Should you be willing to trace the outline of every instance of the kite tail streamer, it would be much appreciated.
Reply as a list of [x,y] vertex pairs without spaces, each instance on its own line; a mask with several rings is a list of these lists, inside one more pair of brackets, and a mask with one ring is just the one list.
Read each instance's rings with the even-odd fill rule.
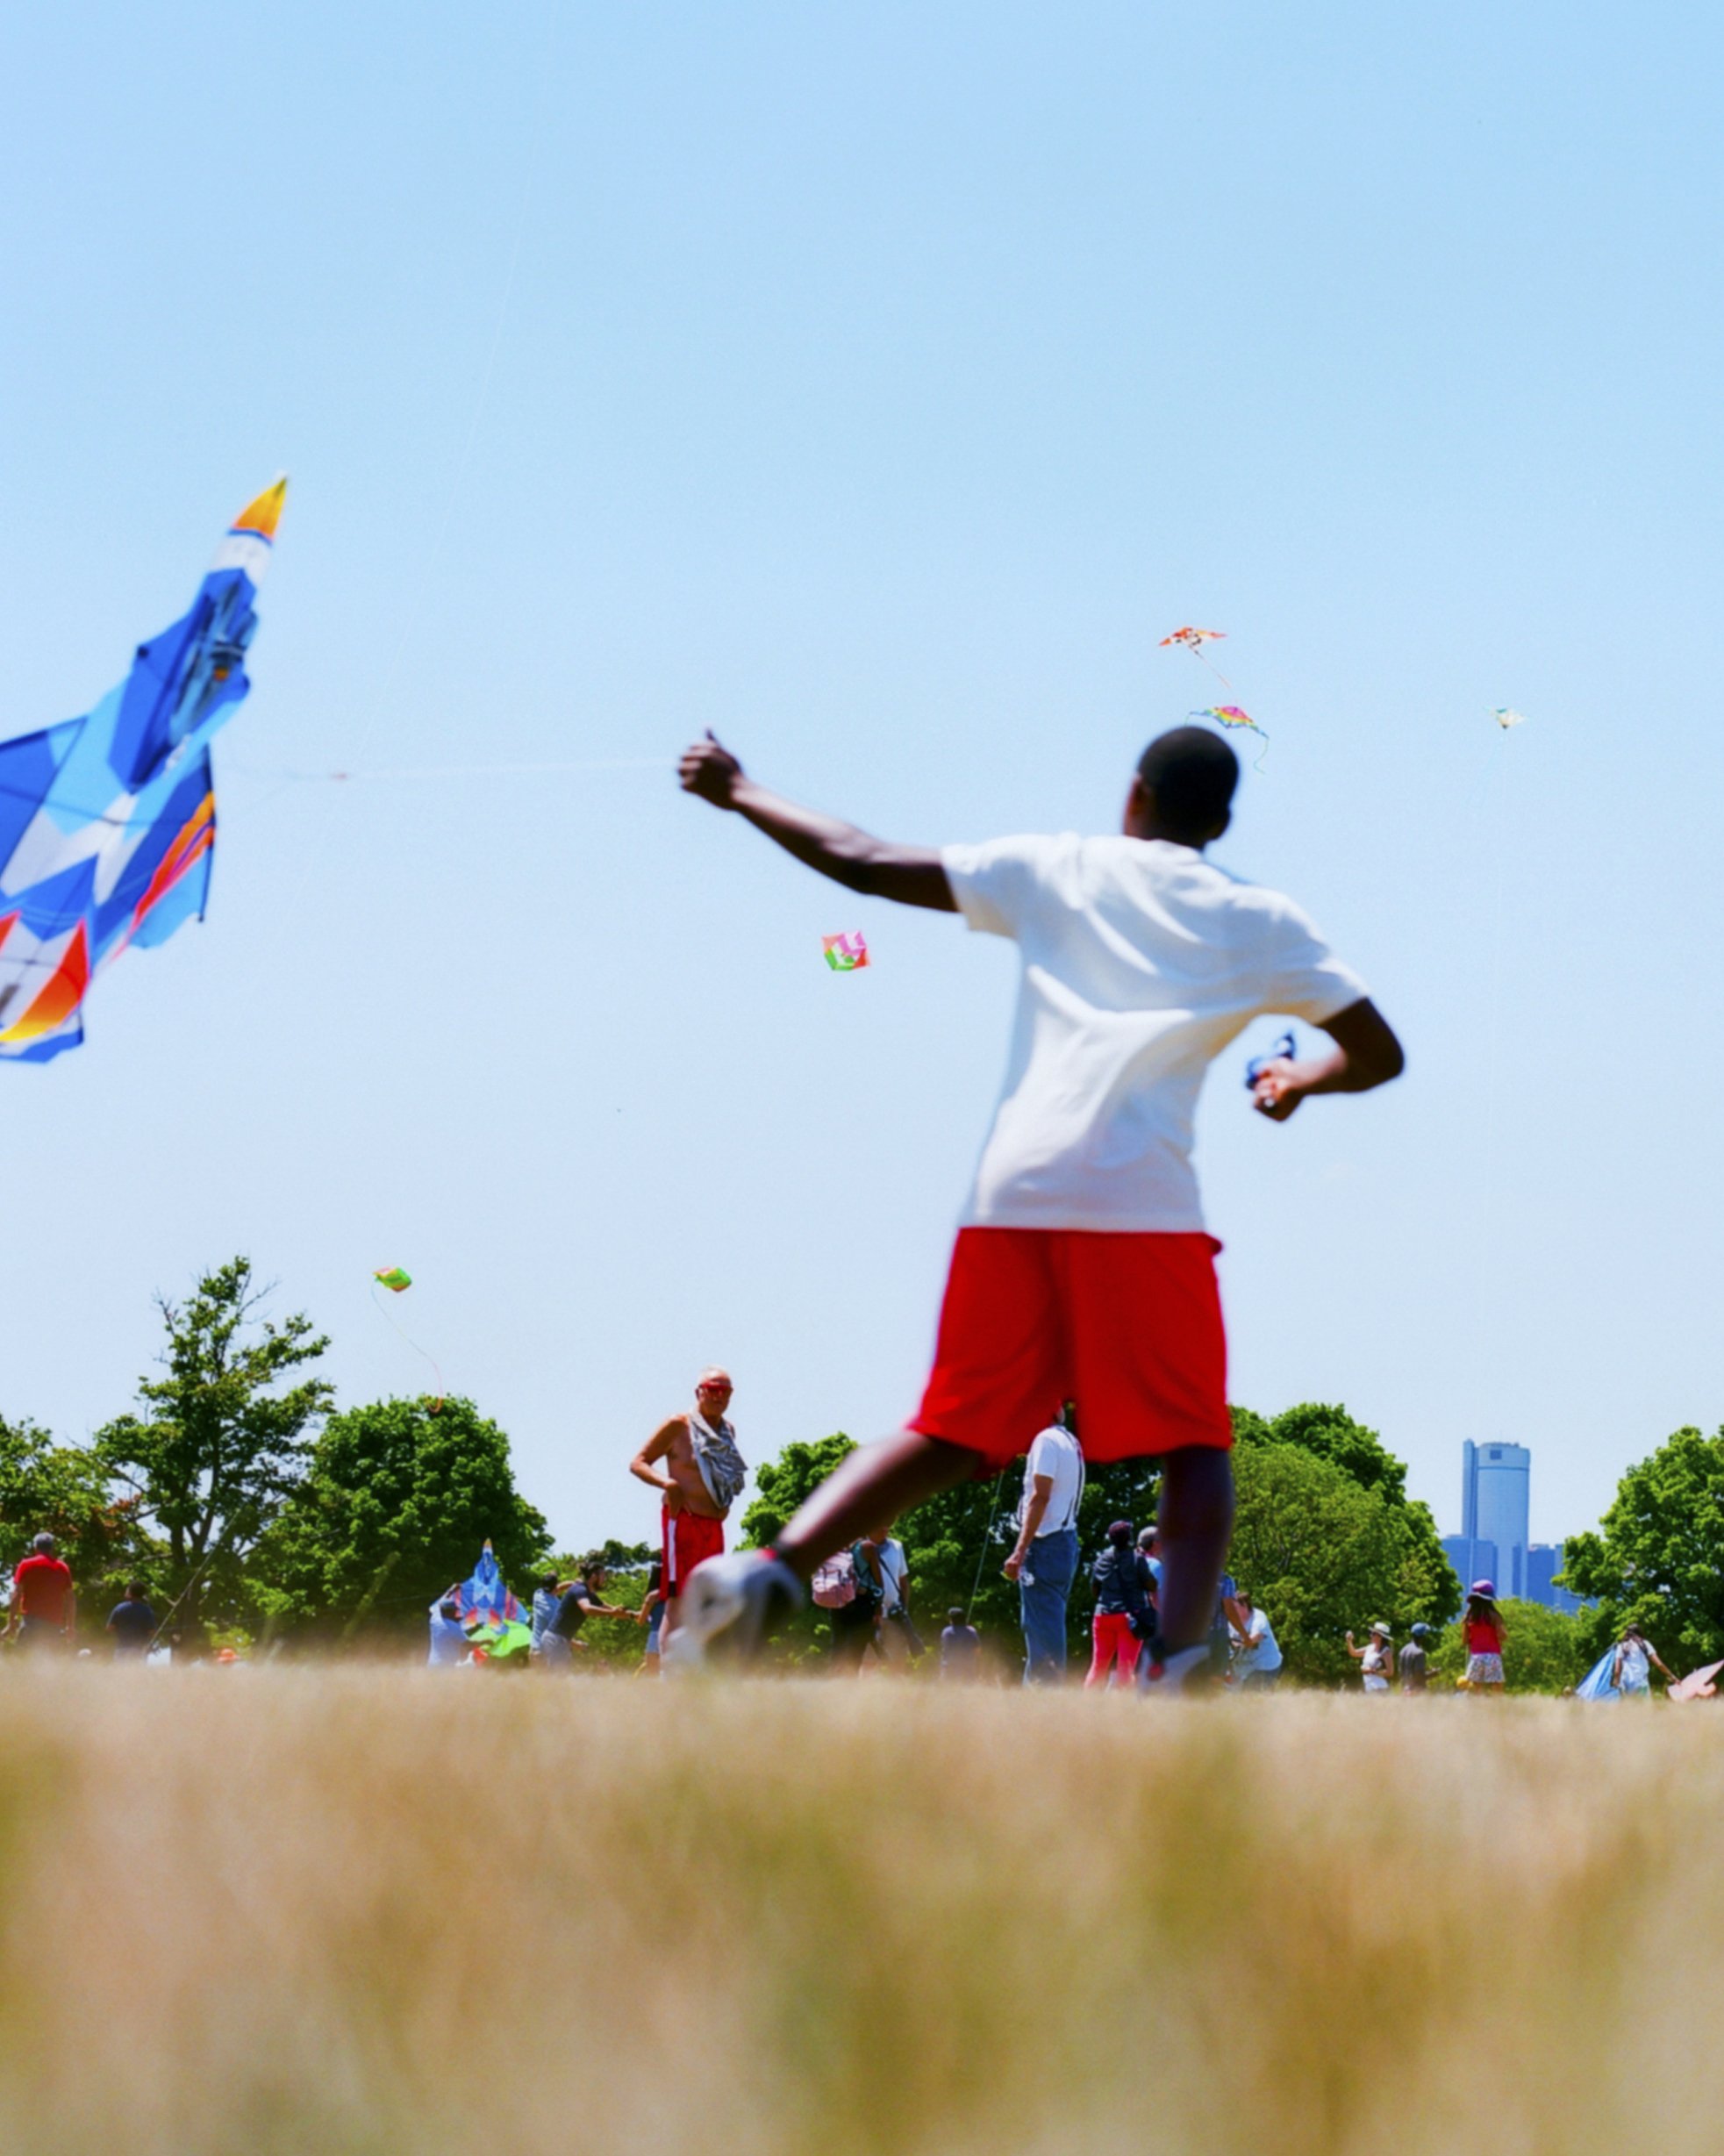
[[418,1354],[429,1364],[435,1375],[438,1391],[430,1410],[433,1415],[440,1412],[446,1396],[443,1375],[435,1358],[401,1328],[387,1308],[378,1299],[376,1284],[374,1279],[371,1288],[371,1297],[379,1313],[404,1341]]

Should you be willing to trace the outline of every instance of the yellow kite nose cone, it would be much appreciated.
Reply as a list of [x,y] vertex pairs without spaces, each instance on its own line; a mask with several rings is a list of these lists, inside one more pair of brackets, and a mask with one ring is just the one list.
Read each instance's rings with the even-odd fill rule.
[[255,533],[267,540],[274,539],[288,487],[287,475],[283,474],[241,512],[231,529]]

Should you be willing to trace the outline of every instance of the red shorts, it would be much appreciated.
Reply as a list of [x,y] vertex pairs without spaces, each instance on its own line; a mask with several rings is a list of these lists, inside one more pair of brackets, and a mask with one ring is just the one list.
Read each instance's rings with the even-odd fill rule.
[[941,1311],[934,1372],[910,1428],[980,1454],[994,1468],[1023,1453],[1063,1400],[1075,1400],[1084,1453],[1091,1463],[1155,1455],[1191,1447],[1230,1448],[1233,1436],[1227,1403],[1226,1341],[1213,1258],[1220,1245],[1204,1233],[1141,1233],[971,1227],[958,1233]]
[[662,1592],[667,1601],[679,1597],[689,1574],[702,1562],[724,1553],[724,1522],[696,1515],[685,1508],[673,1515],[666,1507],[662,1510],[663,1541]]

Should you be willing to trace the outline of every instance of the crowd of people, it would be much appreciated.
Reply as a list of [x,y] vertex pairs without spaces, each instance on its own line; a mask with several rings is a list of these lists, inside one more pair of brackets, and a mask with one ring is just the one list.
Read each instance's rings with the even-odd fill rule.
[[[1164,1571],[1159,1527],[1115,1520],[1086,1568],[1081,1563],[1079,1515],[1087,1479],[1076,1401],[1066,1400],[1029,1446],[1003,1572],[1019,1589],[1023,1682],[1036,1687],[1066,1680],[1072,1599],[1087,1579],[1091,1650],[1084,1689],[1144,1687],[1152,1679]],[[700,1373],[694,1406],[664,1420],[629,1465],[661,1493],[661,1544],[639,1605],[610,1601],[607,1568],[595,1556],[572,1579],[547,1572],[533,1592],[531,1664],[547,1673],[572,1670],[588,1649],[582,1630],[590,1619],[609,1618],[647,1628],[641,1674],[655,1676],[675,1657],[663,1650],[678,1630],[678,1601],[704,1566],[723,1554],[726,1526],[748,1473],[728,1412],[734,1389],[728,1372],[713,1366]],[[825,1557],[810,1578],[811,1600],[827,1619],[826,1665],[835,1675],[906,1669],[932,1651],[914,1622],[909,1558],[889,1522],[877,1522]],[[1249,1586],[1221,1574],[1205,1643],[1209,1677],[1227,1689],[1266,1693],[1280,1683],[1285,1663],[1270,1615]],[[1432,1689],[1431,1625],[1415,1622],[1398,1651],[1391,1624],[1376,1621],[1361,1641],[1348,1630],[1344,1640],[1366,1696],[1420,1695]],[[1491,1579],[1478,1580],[1467,1594],[1461,1627],[1466,1664],[1455,1688],[1487,1696],[1505,1690],[1507,1625]],[[963,1605],[953,1605],[933,1650],[941,1679],[969,1681],[999,1667]],[[1613,1697],[1647,1692],[1650,1666],[1672,1674],[1632,1625],[1616,1648],[1610,1679]],[[466,1659],[469,1646],[453,1600],[433,1608],[430,1661],[447,1665]]]

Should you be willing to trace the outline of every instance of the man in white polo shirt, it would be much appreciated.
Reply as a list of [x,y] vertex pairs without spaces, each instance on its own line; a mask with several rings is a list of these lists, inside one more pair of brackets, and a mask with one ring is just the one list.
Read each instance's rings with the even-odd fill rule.
[[1067,1659],[1067,1606],[1078,1558],[1077,1514],[1084,1481],[1074,1403],[1068,1401],[1059,1409],[1054,1423],[1036,1435],[1027,1453],[1015,1545],[1002,1570],[1019,1586],[1021,1621],[1026,1647],[1025,1683],[1058,1683],[1063,1676]]
[[898,846],[770,793],[709,734],[681,759],[683,789],[748,820],[797,858],[850,890],[962,915],[971,928],[1016,942],[1022,963],[1005,1085],[953,1250],[932,1376],[905,1429],[850,1457],[806,1501],[769,1550],[712,1560],[690,1582],[683,1658],[699,1660],[712,1642],[747,1653],[783,1609],[798,1605],[816,1564],[868,1528],[967,1478],[995,1475],[1028,1447],[1049,1398],[1081,1399],[1089,1459],[1162,1458],[1160,1629],[1143,1675],[1159,1691],[1177,1691],[1203,1666],[1233,1518],[1225,1341],[1214,1265],[1191,1159],[1196,1103],[1207,1066],[1259,1014],[1298,1016],[1331,1035],[1329,1053],[1267,1061],[1253,1079],[1253,1107],[1284,1121],[1311,1095],[1368,1091],[1400,1073],[1402,1050],[1356,976],[1334,956],[1292,901],[1211,865],[1203,851],[1227,830],[1239,764],[1219,734],[1185,726],[1152,741],[1134,773],[1117,834],[1021,836],[935,849]]

